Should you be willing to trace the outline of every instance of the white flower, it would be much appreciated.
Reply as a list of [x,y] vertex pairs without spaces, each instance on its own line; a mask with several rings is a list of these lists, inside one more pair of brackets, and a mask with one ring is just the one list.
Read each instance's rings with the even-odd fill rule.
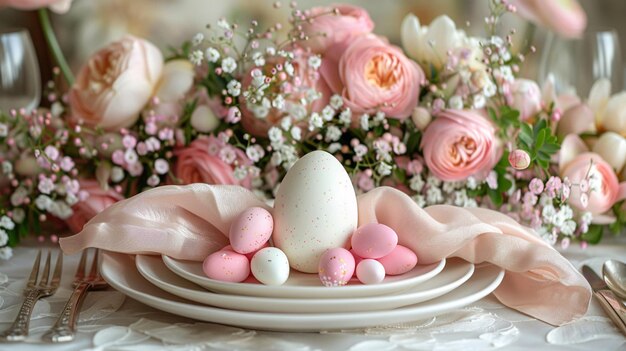
[[236,167],[233,172],[233,176],[236,177],[234,178],[240,181],[246,178],[247,174],[247,170],[243,167],[239,166],[240,167]]
[[556,211],[553,205],[545,205],[542,211],[542,216],[545,222],[552,223],[553,221],[554,216],[556,215]]
[[271,161],[270,159],[271,164],[275,166],[279,166],[283,161],[282,156],[280,152],[275,152],[272,154]]
[[10,201],[13,206],[17,206],[21,205],[24,200],[28,195],[28,190],[21,186],[15,190],[11,196]]
[[463,101],[462,97],[458,95],[453,95],[449,100],[449,107],[452,109],[459,110],[463,109]]
[[291,129],[290,133],[293,139],[298,141],[301,140],[302,135],[301,132],[301,128],[297,127],[299,126],[295,126]]
[[274,108],[282,111],[285,107],[285,100],[283,96],[283,95],[278,94],[276,97],[272,102],[272,107],[274,107]]
[[442,203],[444,199],[441,190],[437,187],[429,187],[426,191],[426,201],[428,205],[432,205]]
[[423,190],[425,183],[421,175],[417,174],[419,175],[414,175],[409,181],[409,185],[410,189],[416,191],[416,192],[420,192]]
[[55,188],[54,182],[49,178],[43,177],[39,180],[38,189],[41,193],[46,194],[50,194]]
[[192,45],[196,46],[201,44],[204,39],[204,34],[202,33],[196,33],[192,39]]
[[292,125],[292,121],[290,117],[285,117],[281,119],[280,124],[281,128],[286,131],[290,130],[290,129]]
[[66,202],[62,201],[55,201],[49,206],[48,211],[49,212],[60,219],[64,220],[67,219],[72,216],[73,212],[71,208]]
[[194,50],[194,51],[190,53],[188,58],[191,63],[197,66],[201,65],[204,58],[204,55],[202,51],[200,50]]
[[155,172],[162,175],[167,174],[169,171],[169,164],[165,159],[161,158],[155,160],[154,165]]
[[309,121],[309,130],[312,131],[316,129],[317,128],[321,128],[323,125],[323,120],[321,116],[317,113],[315,112],[311,114]]
[[375,115],[373,119],[375,122],[379,123],[384,121],[386,116],[385,117],[385,113],[381,111],[378,111]]
[[626,139],[622,135],[609,131],[603,133],[593,146],[593,151],[601,156],[618,174],[623,169],[626,162],[626,144]]
[[249,159],[253,162],[255,163],[259,161],[265,155],[265,151],[263,149],[260,145],[253,145],[246,148],[246,154]]
[[124,159],[127,164],[133,164],[137,162],[138,160],[138,156],[136,152],[132,149],[127,149],[124,154]]
[[24,210],[21,208],[15,208],[11,211],[13,212],[13,216],[12,218],[15,223],[22,223],[25,218],[26,215]]
[[345,109],[345,110],[340,113],[339,118],[340,122],[345,125],[350,125],[351,123],[352,113],[350,109],[348,108]]
[[343,104],[343,99],[340,95],[336,94],[334,94],[330,99],[330,106],[335,109],[339,109]]
[[489,80],[484,86],[483,89],[483,94],[487,97],[489,98],[494,96],[495,95],[497,91],[497,87],[494,83]]
[[308,89],[305,93],[305,99],[310,103],[314,102],[316,100],[320,99],[322,96],[322,94],[318,92],[314,89]]
[[327,151],[330,153],[334,153],[340,150],[341,150],[342,146],[340,143],[332,143],[328,146]]
[[65,202],[70,206],[72,206],[79,202],[79,201],[78,197],[74,194],[72,193],[68,193],[65,198]]
[[262,66],[266,64],[265,58],[262,52],[257,52],[259,51],[252,53],[252,59],[254,62],[256,66]]
[[357,158],[362,158],[368,151],[368,150],[367,146],[363,144],[359,144],[359,145],[354,146],[354,151]]
[[391,174],[393,168],[392,167],[392,166],[384,162],[381,162],[378,166],[376,170],[377,173],[382,176],[387,176]]
[[230,25],[227,20],[223,17],[218,20],[217,25],[220,29],[221,28],[225,30],[229,30],[230,29]]
[[552,217],[552,222],[555,226],[560,228],[565,222],[566,220],[564,213],[561,211],[557,211]]
[[231,73],[234,72],[237,67],[237,64],[234,58],[230,57],[227,57],[222,60],[221,67],[223,71],[227,73]]
[[481,94],[478,94],[473,96],[473,108],[477,109],[481,109],[485,107],[486,103],[486,99],[485,96]]
[[569,236],[573,234],[576,228],[576,222],[572,220],[567,220],[561,225],[559,229],[560,229],[561,233],[567,236]]
[[267,54],[267,55],[272,56],[274,56],[276,53],[276,49],[273,47],[270,46],[265,49],[265,50]]
[[287,106],[288,112],[291,116],[292,115],[295,120],[300,121],[304,119],[307,115],[307,111],[306,107],[300,104],[288,104]]
[[0,137],[4,137],[8,136],[8,132],[9,130],[7,125],[3,123],[0,123]]
[[429,175],[426,180],[426,183],[431,187],[437,187],[441,186],[442,182],[443,181],[433,175]]
[[13,165],[8,161],[3,161],[2,164],[2,173],[6,175],[8,175],[12,173],[13,171]]
[[331,121],[335,113],[335,110],[330,106],[326,106],[322,111],[322,116],[325,121]]
[[311,67],[316,70],[321,66],[322,61],[319,55],[314,55],[308,58],[308,65]]
[[341,130],[338,127],[334,126],[330,126],[326,131],[325,140],[326,142],[330,142],[337,141],[341,138],[342,134]]
[[6,247],[0,248],[0,259],[5,260],[7,260],[11,258],[13,254],[12,248],[7,246]]
[[121,167],[115,166],[111,168],[111,174],[110,176],[112,181],[116,183],[122,181],[124,178],[124,171]]
[[234,97],[236,97],[240,95],[242,86],[240,82],[236,80],[232,80],[228,82],[227,87],[227,92]]
[[412,197],[412,198],[419,207],[425,207],[426,205],[426,201],[424,196],[420,194],[417,194]]
[[295,69],[291,62],[286,62],[284,65],[284,67],[285,71],[288,75],[293,76],[295,72]]
[[369,130],[369,115],[365,114],[363,114],[360,118],[360,123],[361,129],[363,129],[365,131]]
[[590,224],[593,219],[593,214],[590,212],[584,212],[581,217],[581,222],[583,223]]
[[283,141],[283,134],[281,130],[277,127],[271,127],[268,131],[268,137],[272,143],[278,143]]
[[476,179],[472,176],[469,176],[466,181],[466,185],[468,188],[469,189],[474,190],[478,187],[478,183]]
[[453,194],[453,203],[455,206],[464,207],[467,203],[468,197],[466,192],[464,189],[459,191],[455,191]]
[[228,147],[220,150],[219,155],[220,159],[227,164],[233,164],[237,157],[237,156],[235,152],[232,148]]
[[6,228],[6,229],[10,230],[14,229],[15,225],[13,221],[7,216],[2,216],[0,219],[0,227]]
[[208,61],[214,63],[218,61],[220,57],[220,54],[218,50],[212,47],[211,47],[206,50],[205,55]]

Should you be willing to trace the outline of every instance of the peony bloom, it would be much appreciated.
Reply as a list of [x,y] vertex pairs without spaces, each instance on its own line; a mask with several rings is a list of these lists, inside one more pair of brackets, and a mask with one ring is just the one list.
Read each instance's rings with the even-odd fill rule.
[[33,10],[38,9],[44,7],[49,7],[53,12],[61,14],[65,13],[69,10],[71,6],[72,0],[0,0],[0,8],[5,7],[10,7],[21,10]]
[[565,37],[579,37],[585,29],[587,24],[587,18],[585,12],[576,0],[509,0],[509,3],[516,6],[518,15],[538,25],[546,27]]
[[250,165],[251,161],[247,157],[242,151],[228,144],[213,136],[200,136],[187,147],[176,151],[177,160],[175,168],[175,176],[184,184],[198,183],[215,184],[232,184],[241,185],[249,188],[251,182],[250,175],[242,180],[236,180],[234,173],[234,169],[237,165],[242,166]]
[[528,120],[536,115],[542,108],[542,95],[539,86],[533,81],[526,79],[516,79],[511,87],[512,99],[510,106],[516,109],[520,112],[520,119],[524,121]]
[[140,116],[141,111],[152,96],[156,86],[159,81],[163,67],[163,58],[161,52],[152,44],[144,40],[130,36],[126,37],[105,47],[92,56],[86,65],[82,67],[69,94],[69,101],[75,118],[92,127],[100,127],[106,130],[115,130],[133,125]]
[[625,138],[618,134],[613,132],[604,132],[593,145],[593,152],[599,154],[606,162],[612,166],[614,170],[618,173],[623,169],[626,162],[626,138]]
[[[273,106],[268,100],[255,105],[250,104],[242,97],[241,122],[246,131],[256,136],[266,136],[269,129],[280,122],[284,116],[292,116],[295,122],[304,119],[308,112],[319,112],[328,104],[331,93],[325,80],[320,78],[319,72],[311,67],[308,62],[311,56],[300,50],[295,50],[295,59],[291,61],[294,69],[293,76],[275,84],[269,88],[284,97],[284,107],[280,108]],[[263,75],[270,76],[272,70],[279,62],[285,64],[282,59],[278,62],[274,60],[268,60],[262,71]],[[312,88],[319,94],[320,98],[303,105],[302,100]],[[244,92],[253,82],[252,71],[243,78],[242,84]]]
[[81,231],[84,225],[97,214],[101,212],[108,207],[117,202],[124,199],[122,195],[110,189],[106,190],[102,189],[98,182],[94,180],[80,180],[80,189],[88,194],[88,197],[84,200],[79,202],[72,207],[73,215],[65,221],[68,226],[73,233],[77,233]]
[[422,70],[416,63],[405,56],[400,49],[373,35],[363,35],[352,42],[341,56],[338,62],[338,80],[330,71],[322,71],[332,91],[343,96],[345,105],[351,109],[355,118],[364,113],[371,113],[380,110],[390,117],[401,119],[411,116],[414,108],[417,104],[420,90],[420,85],[424,78],[424,74]]
[[[374,24],[366,10],[356,6],[350,5],[339,5],[334,7],[315,7],[310,10],[310,17],[314,17],[313,21],[302,24],[302,30],[310,39],[303,44],[309,47],[316,53],[325,53],[331,46],[338,45],[344,47],[348,45],[355,37],[372,32]],[[338,14],[331,14],[336,9]]]
[[[616,202],[626,198],[626,183],[619,183],[616,175],[610,164],[605,161],[601,155],[590,152],[580,137],[573,135],[568,135],[563,141],[559,155],[559,170],[562,177],[567,177],[573,185],[568,201],[573,206],[582,211],[588,211],[594,215],[594,222],[601,224],[612,223],[615,219],[605,214]],[[586,207],[582,200],[583,195],[579,185],[585,180],[593,187],[591,178],[596,182],[595,189],[591,189],[588,194]]]
[[476,111],[458,110],[443,110],[427,128],[424,133],[421,144],[424,160],[429,170],[438,178],[445,181],[460,181],[472,176],[483,178],[491,171],[498,161],[499,155],[495,133],[495,129],[489,121]]

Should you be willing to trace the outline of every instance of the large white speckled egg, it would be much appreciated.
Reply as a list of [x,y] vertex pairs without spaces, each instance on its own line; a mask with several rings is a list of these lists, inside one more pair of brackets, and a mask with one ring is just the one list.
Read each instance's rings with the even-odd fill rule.
[[349,240],[357,225],[358,217],[356,196],[348,174],[336,158],[325,151],[313,151],[296,162],[288,172],[279,187],[274,204],[274,228],[273,239],[274,245],[282,250],[287,256],[291,267],[304,273],[317,273],[320,256],[329,248],[349,247]]

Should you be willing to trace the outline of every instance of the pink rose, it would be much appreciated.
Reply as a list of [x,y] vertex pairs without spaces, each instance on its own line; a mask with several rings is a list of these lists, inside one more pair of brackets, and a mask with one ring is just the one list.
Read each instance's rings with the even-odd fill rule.
[[[328,105],[331,93],[324,79],[321,79],[318,71],[309,66],[308,60],[311,55],[306,53],[301,50],[295,50],[295,59],[291,61],[294,69],[294,75],[290,79],[286,73],[284,75],[285,80],[270,87],[269,89],[281,94],[285,99],[285,105],[281,110],[274,107],[256,109],[255,105],[250,105],[243,101],[241,112],[241,123],[248,132],[256,136],[267,136],[267,131],[273,126],[279,123],[286,116],[294,116],[298,114],[293,111],[295,106],[302,106],[301,100],[306,97],[306,92],[313,88],[317,93],[321,94],[321,98],[315,100],[308,105],[310,112],[320,112],[324,107]],[[271,70],[275,68],[276,64],[280,63],[284,64],[284,60],[268,60],[262,71],[264,75],[271,76]],[[243,91],[249,87],[253,80],[251,71],[242,79]],[[301,116],[301,120],[305,118],[308,111],[301,111],[305,114]],[[261,114],[260,110],[268,112]],[[306,120],[303,124],[306,130]]]
[[97,214],[101,212],[108,207],[117,202],[124,199],[122,195],[112,189],[104,190],[96,180],[80,180],[80,190],[86,192],[89,196],[84,200],[79,202],[72,207],[73,215],[65,221],[68,226],[73,233],[77,233],[81,231],[85,223],[86,223]]
[[99,127],[109,130],[115,130],[133,125],[140,116],[141,111],[151,97],[160,78],[163,66],[163,58],[161,52],[152,44],[147,41],[130,36],[126,37],[105,47],[92,56],[87,64],[82,67],[72,88],[69,95],[69,101],[75,118],[81,120],[86,124],[93,127]]
[[200,183],[213,184],[235,184],[244,186],[249,188],[251,184],[251,177],[247,176],[242,180],[236,180],[233,169],[237,166],[243,166],[250,165],[251,161],[247,157],[244,152],[234,147],[211,135],[212,136],[200,136],[187,147],[176,151],[177,160],[175,170],[175,175],[184,184]]
[[526,79],[516,79],[511,88],[512,100],[510,106],[520,112],[520,119],[525,121],[535,116],[542,108],[542,94],[538,85],[533,81]]
[[[357,6],[347,5],[339,5],[334,7],[315,7],[310,10],[310,17],[314,17],[311,22],[307,22],[302,25],[302,30],[310,39],[303,44],[309,47],[316,53],[323,53],[330,47],[337,44],[345,47],[352,39],[362,34],[370,33],[374,29],[374,24],[366,10]],[[334,9],[338,10],[338,14],[333,14]]]
[[486,177],[496,164],[499,158],[495,129],[490,122],[477,111],[459,110],[443,110],[425,131],[421,143],[424,160],[429,170],[440,179],[446,181],[458,181],[466,179],[471,176]]
[[322,74],[329,84],[332,91],[343,96],[345,105],[351,109],[355,118],[364,113],[372,113],[379,110],[385,113],[389,117],[403,119],[410,116],[417,105],[420,89],[420,84],[424,79],[424,74],[421,68],[413,61],[407,58],[399,48],[391,45],[379,37],[372,35],[363,35],[353,41],[341,55],[335,52],[330,55],[340,56],[337,67],[338,75],[333,72],[332,67],[322,65]]
[[33,10],[38,9],[44,7],[49,7],[53,12],[61,14],[65,13],[69,10],[71,6],[72,0],[0,0],[0,8],[5,7],[10,7],[21,10]]
[[[590,152],[580,137],[576,135],[568,135],[563,141],[559,155],[559,170],[562,177],[567,177],[572,184],[570,195],[568,200],[571,205],[583,211],[587,211],[593,214],[595,223],[604,224],[613,222],[615,218],[606,214],[616,202],[626,198],[626,183],[620,183],[613,169],[600,155]],[[580,185],[584,181],[590,189],[585,196]]]
[[522,17],[538,25],[546,27],[566,37],[577,37],[581,35],[585,29],[587,24],[587,18],[585,12],[576,0],[509,0],[509,3],[516,6],[518,14]]

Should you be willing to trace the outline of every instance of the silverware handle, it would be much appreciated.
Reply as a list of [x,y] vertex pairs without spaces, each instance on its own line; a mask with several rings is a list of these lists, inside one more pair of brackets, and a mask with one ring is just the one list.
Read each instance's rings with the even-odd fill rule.
[[42,336],[43,340],[56,343],[61,342],[68,342],[73,340],[75,336],[76,324],[82,303],[83,299],[91,284],[87,282],[80,282],[75,288],[54,325],[51,328],[48,332]]
[[36,289],[32,289],[26,293],[25,298],[22,304],[15,320],[9,329],[0,334],[0,340],[5,341],[23,341],[28,336],[29,330],[29,324],[32,312],[36,303],[41,296],[39,291]]
[[599,290],[594,293],[598,299],[598,300],[605,311],[621,332],[626,336],[626,309],[620,300],[616,297],[612,291],[603,289],[604,290]]

